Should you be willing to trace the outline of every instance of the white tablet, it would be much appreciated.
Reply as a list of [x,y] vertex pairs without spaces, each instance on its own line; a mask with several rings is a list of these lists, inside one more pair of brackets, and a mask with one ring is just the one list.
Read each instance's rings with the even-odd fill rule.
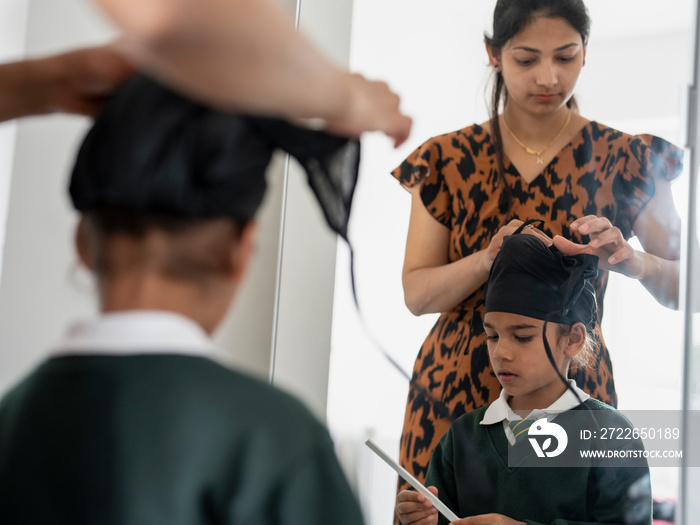
[[413,476],[390,457],[370,439],[364,443],[379,456],[384,461],[390,466],[407,482],[415,489],[433,503],[433,504],[443,516],[451,522],[455,521],[459,519],[449,508]]

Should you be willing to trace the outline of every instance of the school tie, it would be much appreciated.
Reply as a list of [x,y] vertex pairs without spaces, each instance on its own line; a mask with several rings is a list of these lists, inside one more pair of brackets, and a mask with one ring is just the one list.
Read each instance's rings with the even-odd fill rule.
[[513,432],[517,443],[527,438],[528,431],[531,426],[538,419],[520,419],[520,420],[509,421],[509,426]]

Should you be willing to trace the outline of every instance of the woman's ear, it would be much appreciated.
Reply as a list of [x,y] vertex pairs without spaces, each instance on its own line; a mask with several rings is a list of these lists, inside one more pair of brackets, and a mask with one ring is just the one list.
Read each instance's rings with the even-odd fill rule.
[[75,231],[75,247],[80,261],[88,270],[93,271],[95,264],[89,245],[88,238],[88,229],[90,228],[88,221],[84,215],[81,215]]
[[586,343],[587,333],[585,326],[580,321],[571,326],[570,332],[563,341],[565,345],[564,351],[567,356],[572,357],[579,353]]
[[494,71],[499,72],[501,69],[501,55],[500,51],[486,44],[486,51],[489,58],[489,63],[491,67],[493,67]]

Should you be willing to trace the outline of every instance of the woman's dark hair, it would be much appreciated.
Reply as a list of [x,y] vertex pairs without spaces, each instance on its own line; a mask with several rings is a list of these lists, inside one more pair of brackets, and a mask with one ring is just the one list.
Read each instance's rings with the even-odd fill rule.
[[[590,18],[587,10],[582,0],[498,0],[494,10],[492,35],[484,34],[484,40],[486,45],[495,50],[500,51],[506,43],[523,29],[534,19],[539,17],[550,18],[562,18],[581,34],[584,47],[587,43],[590,32]],[[505,103],[508,95],[504,85],[502,73],[499,71],[495,73],[491,103],[489,111],[492,138],[497,158],[497,165],[499,173],[499,180],[505,185],[507,202],[499,203],[499,209],[509,211],[512,198],[505,182],[503,151],[503,146],[498,115],[501,102]],[[566,104],[571,109],[577,112],[578,106],[573,95]],[[506,223],[510,217],[504,217]]]

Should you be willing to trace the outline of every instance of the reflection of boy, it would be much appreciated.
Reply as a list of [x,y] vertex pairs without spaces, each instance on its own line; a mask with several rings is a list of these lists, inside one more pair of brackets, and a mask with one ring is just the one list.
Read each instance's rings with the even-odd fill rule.
[[277,132],[314,151],[299,153],[316,160],[321,172],[327,159],[357,145],[322,134],[293,130],[280,123],[251,120],[211,111],[167,91],[143,77],[129,81],[107,105],[81,147],[71,182],[72,200],[82,214],[77,236],[79,257],[96,276],[102,314],[97,320],[76,325],[55,353],[6,395],[0,404],[0,517],[2,523],[105,524],[191,524],[226,523],[294,524],[361,523],[361,512],[337,463],[328,433],[297,400],[225,366],[226,356],[213,346],[210,336],[223,317],[244,277],[256,231],[251,220],[266,188],[263,175]]
[[[651,524],[651,497],[647,464],[645,458],[614,462],[578,458],[580,449],[589,449],[593,443],[581,443],[580,429],[603,427],[631,428],[631,424],[616,410],[588,396],[571,381],[563,381],[573,358],[581,365],[587,360],[580,355],[590,352],[596,309],[594,290],[587,279],[595,275],[596,258],[589,256],[566,256],[530,234],[506,237],[492,268],[486,289],[484,325],[491,364],[503,387],[498,400],[455,420],[432,454],[426,482],[457,515],[467,517],[458,524],[581,524],[604,523]],[[402,491],[397,498],[397,512],[404,525],[438,523],[438,515],[427,500],[413,491]],[[568,436],[567,449],[559,447],[554,435],[550,443],[527,430],[532,421],[544,417],[562,427]],[[643,450],[642,442],[635,440],[612,444],[624,450]],[[559,456],[539,458],[528,437],[536,439],[541,452],[556,451]]]
[[[561,425],[571,437],[563,456],[538,458],[527,438],[516,443],[507,423],[509,418],[518,418],[509,408],[504,390],[495,402],[465,415],[455,421],[432,455],[426,483],[437,488],[439,497],[460,516],[473,516],[496,513],[531,524],[610,523],[651,524],[651,498],[646,460],[619,461],[617,468],[603,460],[596,461],[577,457],[579,450],[590,448],[585,442],[583,448],[571,428],[583,426],[589,421],[585,410],[613,412],[612,408],[588,396],[572,384],[585,403],[581,404],[569,390],[545,410],[550,413],[562,410],[569,411],[554,418],[553,422]],[[629,424],[622,415],[615,411],[615,416],[600,419],[621,428],[628,428]],[[562,416],[574,414],[570,419],[571,425],[562,422]],[[511,455],[519,455],[524,464],[520,464]],[[641,449],[637,440],[634,449]]]

